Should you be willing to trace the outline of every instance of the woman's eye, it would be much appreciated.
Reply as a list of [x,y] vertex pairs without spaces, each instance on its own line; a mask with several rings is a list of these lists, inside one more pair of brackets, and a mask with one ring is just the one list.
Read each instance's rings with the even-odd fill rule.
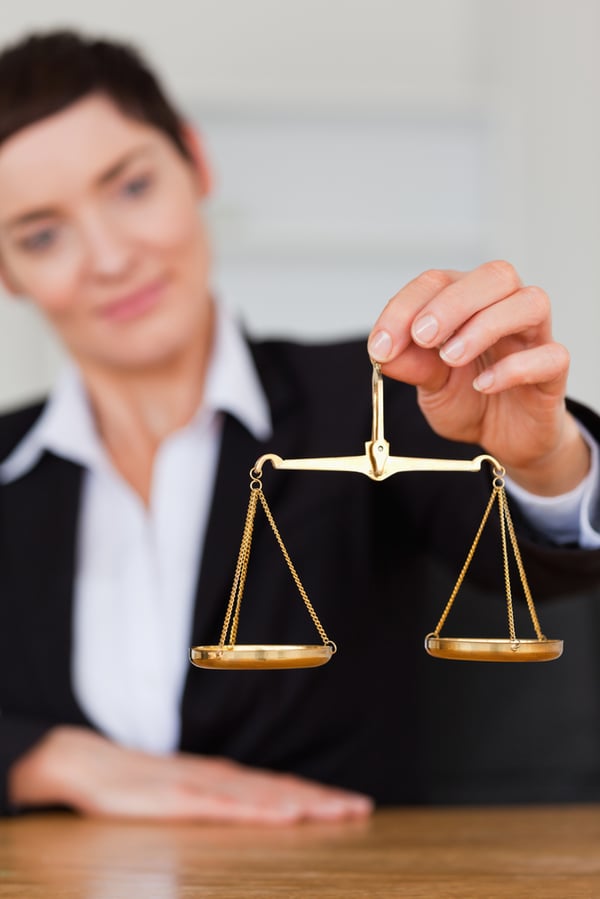
[[131,197],[135,197],[143,195],[148,190],[151,185],[151,180],[150,176],[145,175],[132,178],[127,181],[122,188],[122,191],[125,196]]
[[26,251],[35,252],[39,252],[49,248],[56,239],[56,230],[53,228],[43,228],[28,235],[20,240],[21,245]]

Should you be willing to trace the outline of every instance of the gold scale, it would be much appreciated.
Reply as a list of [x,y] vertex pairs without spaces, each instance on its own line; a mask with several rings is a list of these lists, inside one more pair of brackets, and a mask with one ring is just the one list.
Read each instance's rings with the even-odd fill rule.
[[[459,576],[434,630],[425,637],[425,649],[432,656],[445,659],[509,662],[546,661],[558,658],[562,653],[563,641],[547,639],[542,633],[523,565],[507,501],[504,478],[506,471],[492,455],[482,454],[471,460],[455,460],[389,456],[389,442],[384,438],[383,411],[383,382],[380,364],[373,362],[372,391],[373,416],[371,440],[366,442],[364,455],[320,458],[284,459],[274,454],[262,454],[250,471],[250,496],[233,583],[218,645],[194,646],[190,652],[191,661],[197,667],[223,669],[272,669],[313,667],[326,664],[337,650],[335,643],[328,637],[302,584],[278,530],[262,488],[262,468],[269,461],[275,469],[348,472],[361,473],[376,481],[382,481],[396,473],[416,471],[480,472],[483,462],[491,464],[493,476],[491,495]],[[313,645],[241,644],[236,643],[240,612],[249,562],[256,510],[259,501],[269,523],[298,590],[322,642]],[[441,633],[464,579],[494,504],[498,506],[508,625],[508,638],[442,637]],[[509,568],[509,543],[512,548],[536,638],[522,639],[516,636]]]

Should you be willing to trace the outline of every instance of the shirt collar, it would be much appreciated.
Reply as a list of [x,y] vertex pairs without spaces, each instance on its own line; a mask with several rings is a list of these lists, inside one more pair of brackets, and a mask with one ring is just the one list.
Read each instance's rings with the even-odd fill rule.
[[202,408],[214,411],[225,411],[237,418],[257,440],[267,440],[272,434],[272,420],[268,401],[263,388],[248,344],[237,321],[227,309],[217,306],[216,324],[212,355],[207,373],[206,383]]
[[[73,363],[67,363],[40,416],[32,427],[0,466],[0,484],[16,480],[32,469],[45,451],[93,469],[104,468],[108,463],[96,427],[90,404],[79,372]],[[206,412],[227,412],[237,418],[257,440],[265,440],[273,433],[269,406],[247,343],[236,320],[224,307],[217,306],[213,349],[209,363],[203,400],[197,414],[188,427],[193,427]]]

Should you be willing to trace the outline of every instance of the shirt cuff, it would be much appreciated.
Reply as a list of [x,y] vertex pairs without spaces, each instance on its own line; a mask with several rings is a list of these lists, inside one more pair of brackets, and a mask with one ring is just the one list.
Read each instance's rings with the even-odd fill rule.
[[507,490],[512,498],[517,502],[523,515],[538,533],[557,544],[578,544],[581,548],[590,549],[600,548],[600,469],[598,444],[586,429],[578,422],[582,434],[591,451],[591,466],[588,475],[577,487],[567,493],[552,497],[540,496],[528,492],[506,476],[505,481]]

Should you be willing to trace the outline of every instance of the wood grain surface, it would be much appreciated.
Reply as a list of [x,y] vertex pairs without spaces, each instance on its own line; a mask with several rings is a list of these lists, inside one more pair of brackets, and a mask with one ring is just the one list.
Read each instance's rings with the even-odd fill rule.
[[371,820],[340,825],[305,825],[281,828],[99,821],[58,814],[36,815],[0,821],[0,897],[14,899],[168,899],[195,897],[223,899],[269,899],[276,897],[336,899],[372,899],[398,897],[421,899],[497,899],[509,897],[572,899],[600,897],[600,806],[572,807],[453,809],[402,809],[377,812]]

